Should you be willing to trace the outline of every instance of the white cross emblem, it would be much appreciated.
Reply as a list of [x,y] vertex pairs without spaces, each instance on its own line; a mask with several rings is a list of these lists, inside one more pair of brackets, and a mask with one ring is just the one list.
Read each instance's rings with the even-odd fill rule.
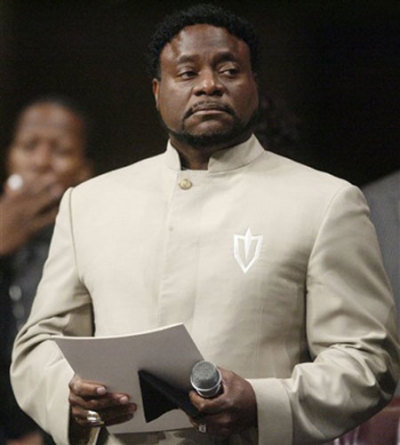
[[247,273],[248,271],[258,258],[259,257],[262,245],[263,237],[262,235],[253,236],[249,227],[244,235],[234,235],[234,256],[240,267],[244,273]]

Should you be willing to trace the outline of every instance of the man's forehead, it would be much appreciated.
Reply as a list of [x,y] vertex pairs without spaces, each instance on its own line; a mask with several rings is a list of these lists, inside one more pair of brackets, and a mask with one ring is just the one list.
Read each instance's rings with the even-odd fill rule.
[[197,24],[185,27],[165,46],[161,54],[161,58],[171,59],[172,58],[177,61],[180,58],[194,57],[198,54],[212,50],[214,52],[238,54],[245,55],[249,55],[249,49],[247,45],[244,41],[233,35],[225,28],[206,24]]

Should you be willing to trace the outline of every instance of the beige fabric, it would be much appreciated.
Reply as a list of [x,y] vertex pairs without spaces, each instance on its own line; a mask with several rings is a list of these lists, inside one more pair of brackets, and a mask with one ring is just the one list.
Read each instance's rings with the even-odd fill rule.
[[67,385],[72,373],[52,342],[46,340],[52,335],[110,335],[136,332],[183,321],[206,358],[251,380],[258,404],[258,429],[225,441],[213,439],[190,430],[164,434],[108,437],[106,444],[166,444],[257,443],[262,444],[321,443],[349,429],[374,413],[390,398],[399,374],[399,347],[397,342],[394,305],[364,198],[358,189],[343,181],[263,150],[253,136],[245,144],[217,153],[210,161],[208,171],[181,170],[177,153],[170,145],[164,154],[90,180],[65,194],[57,221],[49,257],[29,321],[19,335],[14,352],[12,379],[19,403],[61,444],[66,443],[68,418]]

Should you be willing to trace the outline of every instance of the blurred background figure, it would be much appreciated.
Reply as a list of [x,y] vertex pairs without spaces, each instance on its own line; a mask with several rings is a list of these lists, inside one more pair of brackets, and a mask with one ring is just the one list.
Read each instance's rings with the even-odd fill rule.
[[0,399],[0,444],[15,445],[37,445],[45,443],[53,443],[45,434],[40,431],[38,426],[18,408],[9,383],[9,369],[12,344],[17,332],[28,317],[47,254],[60,199],[65,190],[89,178],[92,174],[92,164],[88,157],[88,127],[84,114],[68,99],[57,97],[45,97],[34,101],[25,107],[18,117],[11,143],[7,151],[5,168],[8,178],[2,189],[0,197],[0,353],[1,362]]
[[[371,212],[371,218],[376,228],[385,267],[391,282],[398,312],[398,327],[400,332],[400,169],[384,177],[365,186],[363,190],[369,204]],[[398,395],[400,391],[398,388]]]

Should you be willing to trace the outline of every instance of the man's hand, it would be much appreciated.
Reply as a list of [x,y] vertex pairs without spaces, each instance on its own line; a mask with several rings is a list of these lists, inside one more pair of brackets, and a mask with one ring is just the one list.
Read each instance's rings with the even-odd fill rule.
[[129,420],[132,418],[137,407],[134,403],[130,403],[128,394],[109,393],[104,385],[82,379],[75,374],[69,384],[70,393],[69,396],[69,401],[71,409],[71,414],[70,435],[75,436],[75,440],[85,437],[89,432],[91,427],[100,425],[88,420],[89,411],[94,411],[99,415],[102,422],[101,424],[110,425],[121,423]]
[[194,406],[198,409],[202,416],[196,419],[190,419],[196,429],[211,434],[224,436],[226,437],[238,433],[251,427],[257,427],[257,407],[255,394],[252,387],[249,382],[232,372],[219,368],[222,376],[223,388],[223,393],[214,398],[208,399],[202,397],[192,390],[190,393],[190,399]]
[[53,223],[55,219],[58,209],[58,204],[64,190],[61,186],[57,184],[53,175],[48,174],[39,176],[34,180],[28,181],[24,181],[20,188],[14,189],[5,184],[4,192],[0,199],[0,255],[7,255],[12,253],[23,245],[33,236],[44,227]]

